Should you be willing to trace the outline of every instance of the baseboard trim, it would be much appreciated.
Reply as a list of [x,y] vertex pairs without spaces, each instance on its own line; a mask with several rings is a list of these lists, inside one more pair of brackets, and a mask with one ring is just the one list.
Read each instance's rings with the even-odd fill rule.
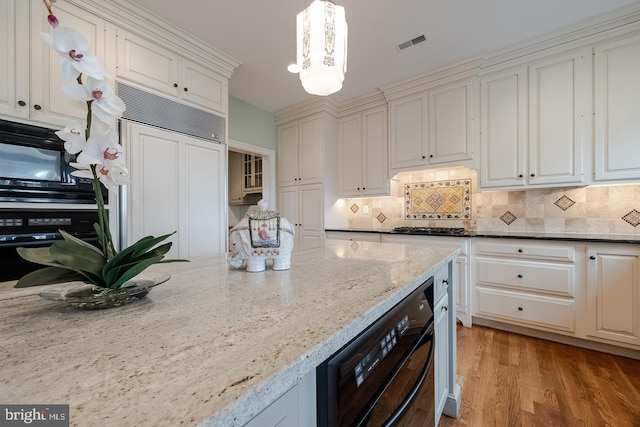
[[505,323],[476,317],[472,317],[472,321],[473,325],[478,325],[506,331],[569,345],[586,349],[598,351],[624,357],[640,360],[640,350],[636,350],[624,347],[593,341],[553,333]]

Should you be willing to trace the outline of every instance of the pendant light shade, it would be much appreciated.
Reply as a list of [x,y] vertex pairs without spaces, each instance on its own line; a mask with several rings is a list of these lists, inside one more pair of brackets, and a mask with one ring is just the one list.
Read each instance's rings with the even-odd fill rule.
[[339,91],[342,87],[347,61],[347,26],[344,8],[336,5],[331,1],[315,0],[308,7],[297,15],[297,64],[299,68],[299,75],[303,88],[309,93],[315,95],[326,96]]

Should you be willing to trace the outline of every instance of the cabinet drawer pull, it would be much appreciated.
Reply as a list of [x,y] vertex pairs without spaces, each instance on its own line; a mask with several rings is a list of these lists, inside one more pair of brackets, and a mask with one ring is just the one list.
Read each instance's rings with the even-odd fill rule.
[[26,102],[21,100],[19,102],[18,100],[18,105],[21,106],[25,106],[26,104]]
[[590,260],[594,260],[597,258],[594,256],[590,256],[589,258]]
[[523,253],[523,248],[522,250],[521,248],[517,250],[519,253]]
[[178,86],[177,82],[176,84],[175,82],[173,85],[174,88],[177,88]]
[[523,174],[519,174],[518,177],[519,178],[523,178]]
[[519,311],[523,311],[523,307],[519,306],[518,309]]
[[518,274],[517,277],[521,279],[522,277],[523,279],[523,275],[522,274]]
[[531,173],[533,174],[529,175],[533,178],[534,176],[535,178],[535,174]]
[[42,107],[40,105],[36,104],[33,108],[38,111],[42,109]]
[[449,283],[448,279],[444,279],[443,278],[442,283],[448,285]]
[[443,305],[441,309],[441,311],[448,311],[448,307],[447,305]]
[[185,86],[183,90],[186,92],[188,91],[188,88],[186,87]]

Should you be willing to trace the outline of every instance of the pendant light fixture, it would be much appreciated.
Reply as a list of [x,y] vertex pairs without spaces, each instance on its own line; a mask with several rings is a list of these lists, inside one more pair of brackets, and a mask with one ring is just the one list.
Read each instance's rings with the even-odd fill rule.
[[339,91],[342,87],[347,61],[347,26],[344,8],[340,6],[336,6],[333,1],[325,0],[314,0],[308,7],[297,15],[297,64],[303,88],[309,93],[315,95],[326,96]]

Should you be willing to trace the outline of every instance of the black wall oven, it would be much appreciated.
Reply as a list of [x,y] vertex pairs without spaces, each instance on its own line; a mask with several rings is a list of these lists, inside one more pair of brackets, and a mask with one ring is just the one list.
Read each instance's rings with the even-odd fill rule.
[[413,426],[430,427],[435,425],[434,376],[434,360],[435,348],[433,302],[433,277],[415,291],[317,368],[316,374],[317,386],[317,418],[319,426],[368,426],[372,427],[389,426]]
[[82,240],[89,242],[95,246],[99,246],[98,237],[92,225],[98,221],[97,210],[45,209],[0,209],[0,282],[18,279],[27,273],[45,267],[24,260],[17,253],[16,248],[21,247],[33,248],[49,246],[57,240],[62,239],[59,230],[63,230]]
[[[36,202],[59,203],[96,203],[92,185],[89,179],[75,177],[70,174],[75,170],[69,163],[75,161],[75,156],[69,155],[64,148],[64,142],[57,137],[54,130],[45,128],[0,120],[0,202]],[[105,189],[103,194],[107,203],[108,193]]]

